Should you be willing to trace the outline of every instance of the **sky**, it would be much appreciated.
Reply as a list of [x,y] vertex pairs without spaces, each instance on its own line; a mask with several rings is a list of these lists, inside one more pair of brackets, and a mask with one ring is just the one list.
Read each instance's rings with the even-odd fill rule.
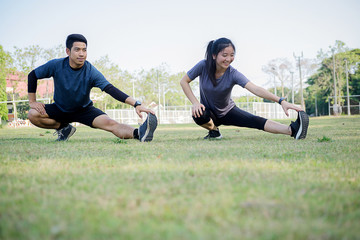
[[232,65],[254,83],[266,88],[271,78],[262,71],[262,66],[266,65],[270,60],[278,58],[287,58],[295,64],[294,53],[299,56],[303,52],[304,58],[315,58],[320,49],[326,50],[338,40],[344,41],[349,48],[360,48],[360,0],[295,0],[228,0],[224,1],[214,0],[99,0],[76,1],[71,0],[0,0],[0,43],[6,51],[12,52],[14,46],[21,48],[36,45],[45,48],[50,48],[61,44],[65,45],[65,38],[72,33],[81,33],[88,39],[88,60],[92,62],[106,55],[123,70],[132,71],[154,68],[166,63],[171,74],[189,70],[199,61],[204,58],[206,47],[209,41],[222,37],[226,37],[232,40],[236,48],[236,57]]

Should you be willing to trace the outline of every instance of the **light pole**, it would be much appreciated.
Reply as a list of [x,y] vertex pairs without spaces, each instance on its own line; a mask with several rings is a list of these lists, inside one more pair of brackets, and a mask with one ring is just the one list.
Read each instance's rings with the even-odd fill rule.
[[165,84],[161,85],[163,86],[163,97],[164,111],[166,111],[166,98],[165,97],[166,93],[167,93],[171,90],[169,89],[165,90],[166,85]]
[[317,94],[315,91],[315,115],[317,118],[318,114],[317,101]]
[[348,73],[348,62],[346,58],[344,59],[345,63],[346,78],[347,88],[347,107],[348,115],[351,115],[350,108],[350,104],[349,89]]
[[[274,78],[274,94],[277,96],[276,82],[275,79],[276,81],[275,76],[275,69],[276,71],[275,67],[272,67]],[[275,103],[274,106],[275,119],[277,119],[277,107]]]
[[275,70],[277,70],[273,67],[272,67],[274,79],[274,94],[277,96],[276,82],[275,76],[276,78],[275,74]]
[[303,52],[301,52],[301,56],[297,57],[296,56],[294,52],[293,54],[294,58],[298,61],[299,70],[300,84],[300,89],[301,101],[301,105],[304,110],[305,110],[305,105],[303,93],[302,75],[301,72],[301,58],[303,58]]
[[15,97],[14,86],[13,89],[13,95],[12,93],[13,97],[12,95],[13,99],[12,103],[13,101],[13,107],[14,121],[18,120],[17,119],[17,110],[15,102]]
[[165,95],[165,85],[162,85],[163,89],[163,105],[165,111],[166,108]]
[[159,81],[158,70],[156,70],[157,77],[158,89],[158,121],[160,125],[160,119],[161,121],[160,114],[160,85]]
[[133,98],[136,99],[135,94],[135,83],[134,85],[135,81],[135,80],[132,81],[133,93]]
[[335,49],[333,48],[330,50],[332,51],[333,63],[333,73],[334,89],[334,103],[333,108],[334,114],[336,117],[339,113],[337,103],[337,93],[336,82],[335,65],[335,55],[334,53]]
[[294,104],[294,79],[293,78],[294,72],[291,71],[290,73],[291,73],[292,87],[292,104]]

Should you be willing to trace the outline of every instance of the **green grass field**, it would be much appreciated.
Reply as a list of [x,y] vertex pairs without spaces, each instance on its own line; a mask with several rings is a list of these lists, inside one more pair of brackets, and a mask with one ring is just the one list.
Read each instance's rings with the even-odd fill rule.
[[298,141],[284,135],[275,135],[252,129],[225,127],[220,128],[224,138],[219,141],[203,141],[206,131],[193,124],[185,125],[160,125],[152,142],[144,144],[134,140],[118,140],[110,133],[81,126],[68,142],[56,143],[52,131],[36,128],[10,129],[6,128],[0,129],[0,239],[222,239],[360,239],[360,116],[331,118],[311,118],[307,139]]

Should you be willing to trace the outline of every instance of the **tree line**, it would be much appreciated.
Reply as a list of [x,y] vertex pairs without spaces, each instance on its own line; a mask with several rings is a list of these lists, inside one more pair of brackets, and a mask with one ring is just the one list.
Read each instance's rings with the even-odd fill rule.
[[[349,95],[360,95],[360,73],[359,69],[360,61],[360,49],[351,49],[346,46],[346,44],[337,40],[334,46],[330,46],[327,51],[321,50],[318,53],[319,64],[316,72],[308,78],[307,83],[309,85],[306,89],[306,96],[308,104],[307,109],[312,112],[318,111],[322,115],[328,114],[328,104],[330,99],[331,105],[336,104],[339,106],[343,106],[347,105],[345,96],[347,96],[347,85],[349,89]],[[359,106],[359,101],[360,97],[350,99],[350,104]],[[335,98],[328,98],[335,95],[335,90],[336,88],[337,102],[335,104]]]
[[[336,87],[337,103],[338,107],[347,105],[345,96],[347,96],[347,79],[349,88],[349,95],[360,95],[360,73],[359,69],[360,59],[360,49],[350,49],[344,42],[337,40],[333,46],[329,46],[328,50],[320,49],[315,59],[303,58],[301,53],[300,57],[295,55],[293,61],[285,58],[279,58],[269,61],[267,65],[263,66],[262,70],[269,75],[269,81],[267,85],[272,87],[268,89],[273,92],[277,92],[277,96],[287,97],[287,101],[291,102],[294,98],[294,103],[301,104],[300,77],[300,73],[303,81],[303,95],[305,108],[307,113],[317,115],[329,115],[328,108],[329,100],[331,105],[335,104],[335,99],[330,97],[334,96]],[[359,105],[359,98],[351,98],[351,105]],[[295,89],[294,94],[291,93],[293,88]]]
[[[334,95],[334,75],[336,81],[337,97],[337,105],[344,105],[346,99],[341,97],[347,95],[346,75],[348,78],[350,95],[360,95],[360,75],[359,71],[360,57],[360,49],[350,49],[342,41],[336,41],[327,51],[320,48],[316,59],[297,57],[298,61],[281,58],[277,58],[268,62],[261,70],[269,75],[268,89],[279,96],[286,97],[287,101],[301,104],[302,94],[304,99],[304,104],[308,113],[314,113],[317,109],[318,115],[328,115],[328,97]],[[122,69],[111,61],[107,55],[91,63],[112,83],[112,84],[131,96],[147,104],[154,102],[159,103],[163,106],[182,106],[190,103],[186,98],[179,84],[180,79],[184,76],[186,72],[181,72],[174,74],[169,73],[169,67],[165,64],[146,70],[142,69],[132,72]],[[6,77],[10,74],[19,74],[25,83],[15,85],[14,96],[16,100],[27,99],[27,94],[20,94],[20,89],[27,91],[22,85],[27,84],[27,74],[36,67],[52,59],[66,57],[65,46],[61,45],[46,49],[36,45],[23,48],[14,47],[13,52],[6,52],[0,44],[0,101],[12,100],[12,96],[6,94]],[[117,101],[99,89],[93,88],[92,95],[95,105],[101,109],[118,108],[128,108],[129,106]],[[38,91],[38,97],[52,97],[53,84],[48,84],[53,80],[49,79],[42,83],[46,85],[46,90]],[[2,120],[7,119],[7,109],[6,104],[0,104],[0,113]],[[234,101],[244,101],[245,97],[235,97]],[[300,73],[303,85],[303,91],[300,91]],[[198,81],[193,81],[194,88],[198,88]],[[330,99],[332,105],[335,99]]]

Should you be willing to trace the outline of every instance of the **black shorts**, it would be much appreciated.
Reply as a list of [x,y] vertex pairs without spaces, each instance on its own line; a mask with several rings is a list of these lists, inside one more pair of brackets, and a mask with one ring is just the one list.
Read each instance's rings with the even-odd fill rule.
[[243,110],[235,106],[235,107],[230,110],[225,116],[220,118],[216,117],[214,113],[210,110],[206,109],[202,116],[198,117],[193,117],[194,121],[199,125],[202,125],[208,122],[209,122],[211,118],[216,126],[225,125],[243,127],[253,128],[261,130],[264,130],[264,126],[267,120],[265,118],[254,115]]
[[52,104],[45,104],[45,108],[46,112],[49,116],[49,118],[56,120],[58,122],[63,123],[67,123],[78,122],[84,124],[88,126],[93,127],[92,123],[95,118],[101,115],[106,114],[104,112],[99,109],[95,108],[92,104],[75,112],[64,112],[61,110],[54,103]]

